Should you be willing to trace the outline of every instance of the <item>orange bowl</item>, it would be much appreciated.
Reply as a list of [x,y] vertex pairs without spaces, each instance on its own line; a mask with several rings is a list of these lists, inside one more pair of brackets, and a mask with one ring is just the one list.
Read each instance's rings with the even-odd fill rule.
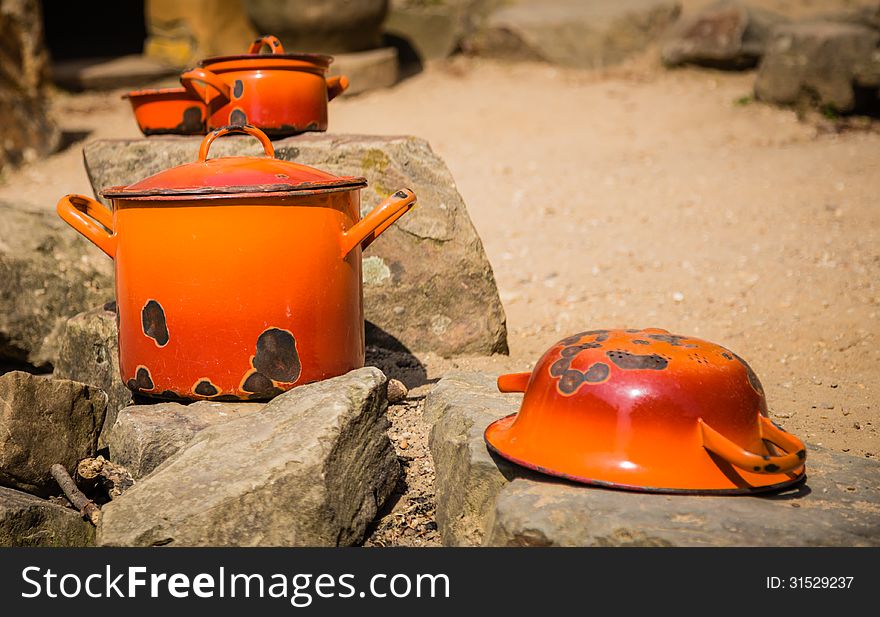
[[688,493],[749,493],[781,489],[804,479],[806,451],[802,442],[769,421],[763,387],[746,361],[722,346],[691,337],[678,336],[661,329],[638,330],[592,330],[559,341],[545,353],[532,372],[500,376],[498,382],[500,391],[525,393],[520,412],[492,423],[484,433],[490,450],[520,465],[577,482],[631,490]]
[[122,96],[130,101],[137,122],[144,135],[170,134],[189,135],[206,134],[206,107],[200,98],[182,87],[177,88],[134,90]]

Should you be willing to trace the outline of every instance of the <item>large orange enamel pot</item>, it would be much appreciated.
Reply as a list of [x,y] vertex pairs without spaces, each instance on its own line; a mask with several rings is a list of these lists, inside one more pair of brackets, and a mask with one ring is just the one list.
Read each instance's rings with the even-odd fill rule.
[[[396,192],[360,220],[360,190],[366,183],[362,177],[339,177],[309,167],[276,159],[269,137],[253,127],[227,127],[205,136],[196,161],[167,170],[130,185],[105,189],[101,194],[112,199],[112,212],[98,202],[78,194],[62,197],[56,210],[63,219],[115,260],[120,366],[123,379],[133,391],[155,397],[220,400],[267,399],[297,385],[333,377],[364,365],[364,323],[362,303],[361,251],[416,203],[415,195],[406,188]],[[261,140],[266,157],[226,157],[207,160],[209,147],[216,138],[230,132],[244,132]]]
[[168,134],[201,135],[205,134],[206,107],[202,99],[184,88],[166,88],[132,91],[122,96],[130,101],[138,125],[144,135]]
[[658,492],[739,494],[781,489],[804,479],[806,450],[802,442],[769,420],[762,385],[746,362],[724,347],[694,338],[679,336],[660,329],[638,330],[592,330],[563,339],[547,351],[531,373],[504,375],[497,380],[500,391],[525,393],[520,412],[492,423],[484,432],[488,446],[499,455],[521,465],[578,482],[616,488]]
[[[286,54],[279,40],[268,34],[254,42],[246,55],[217,57],[203,60],[200,67],[183,73],[179,79],[185,88],[201,97],[208,107],[207,128],[211,130],[224,126],[250,124],[256,126],[272,137],[282,137],[306,131],[326,131],[328,123],[327,103],[348,88],[348,80],[341,76],[326,78],[326,72],[332,60],[331,56],[312,54]],[[259,54],[264,45],[270,49],[270,54]]]

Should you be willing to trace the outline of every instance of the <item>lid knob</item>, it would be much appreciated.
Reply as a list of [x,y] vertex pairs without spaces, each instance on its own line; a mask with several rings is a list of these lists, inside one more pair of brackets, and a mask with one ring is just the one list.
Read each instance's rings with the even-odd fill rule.
[[258,139],[264,147],[264,151],[267,157],[274,158],[275,155],[274,148],[268,136],[262,131],[252,125],[230,125],[215,130],[211,132],[205,137],[201,143],[197,160],[200,162],[205,162],[207,158],[210,147],[214,140],[222,136],[232,133],[244,133],[252,136]]
[[272,35],[263,35],[254,41],[250,46],[247,53],[250,54],[256,54],[260,52],[263,46],[269,47],[271,54],[284,54],[283,46],[280,40],[276,37]]

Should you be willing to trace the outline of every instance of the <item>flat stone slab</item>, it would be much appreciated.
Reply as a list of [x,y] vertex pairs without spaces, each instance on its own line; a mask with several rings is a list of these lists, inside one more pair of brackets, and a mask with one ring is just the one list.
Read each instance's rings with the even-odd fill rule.
[[139,87],[176,74],[179,70],[155,59],[140,55],[129,55],[116,58],[89,58],[70,60],[53,64],[51,68],[53,81],[60,86],[73,90],[105,90],[126,87]]
[[490,422],[518,410],[521,396],[497,394],[494,375],[457,373],[442,379],[426,399],[425,417],[433,423],[430,445],[436,468],[438,525],[445,545],[532,546],[880,546],[880,463],[809,445],[806,485],[776,495],[737,497],[664,495],[601,489],[572,484],[520,468],[487,452],[481,433]]
[[202,430],[261,410],[266,407],[265,403],[199,401],[188,405],[171,402],[129,406],[122,409],[109,433],[108,441],[111,459],[116,463],[123,465],[137,480],[149,474],[163,462],[187,444]]
[[362,541],[367,527],[393,490],[399,476],[399,464],[387,432],[385,376],[376,368],[363,368],[336,378],[298,387],[274,399],[260,411],[203,429],[192,441],[118,498],[103,507],[97,544],[112,546],[325,546],[352,545]]
[[[364,254],[364,288],[365,318],[384,334],[385,341],[371,341],[375,344],[401,344],[412,351],[431,351],[446,356],[507,352],[506,324],[492,269],[449,170],[425,140],[412,137],[363,136],[310,133],[275,141],[276,158],[307,164],[336,174],[366,177],[370,186],[361,191],[362,215],[376,206],[380,201],[403,186],[415,190],[419,204],[373,243]],[[88,143],[84,149],[85,164],[95,193],[110,185],[129,184],[170,167],[195,161],[201,138],[170,137],[132,140],[104,140]],[[218,140],[212,147],[211,156],[263,155],[262,147],[253,138],[236,136]]]
[[0,486],[0,547],[82,547],[94,545],[95,529],[78,512],[25,493]]

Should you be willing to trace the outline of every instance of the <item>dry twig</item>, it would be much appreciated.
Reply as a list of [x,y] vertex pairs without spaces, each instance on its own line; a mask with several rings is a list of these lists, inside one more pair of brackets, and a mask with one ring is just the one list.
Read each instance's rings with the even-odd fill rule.
[[97,505],[83,494],[76,486],[73,480],[64,467],[59,464],[54,464],[50,469],[51,474],[73,506],[77,508],[84,518],[90,521],[93,525],[97,526],[101,517],[101,512]]

